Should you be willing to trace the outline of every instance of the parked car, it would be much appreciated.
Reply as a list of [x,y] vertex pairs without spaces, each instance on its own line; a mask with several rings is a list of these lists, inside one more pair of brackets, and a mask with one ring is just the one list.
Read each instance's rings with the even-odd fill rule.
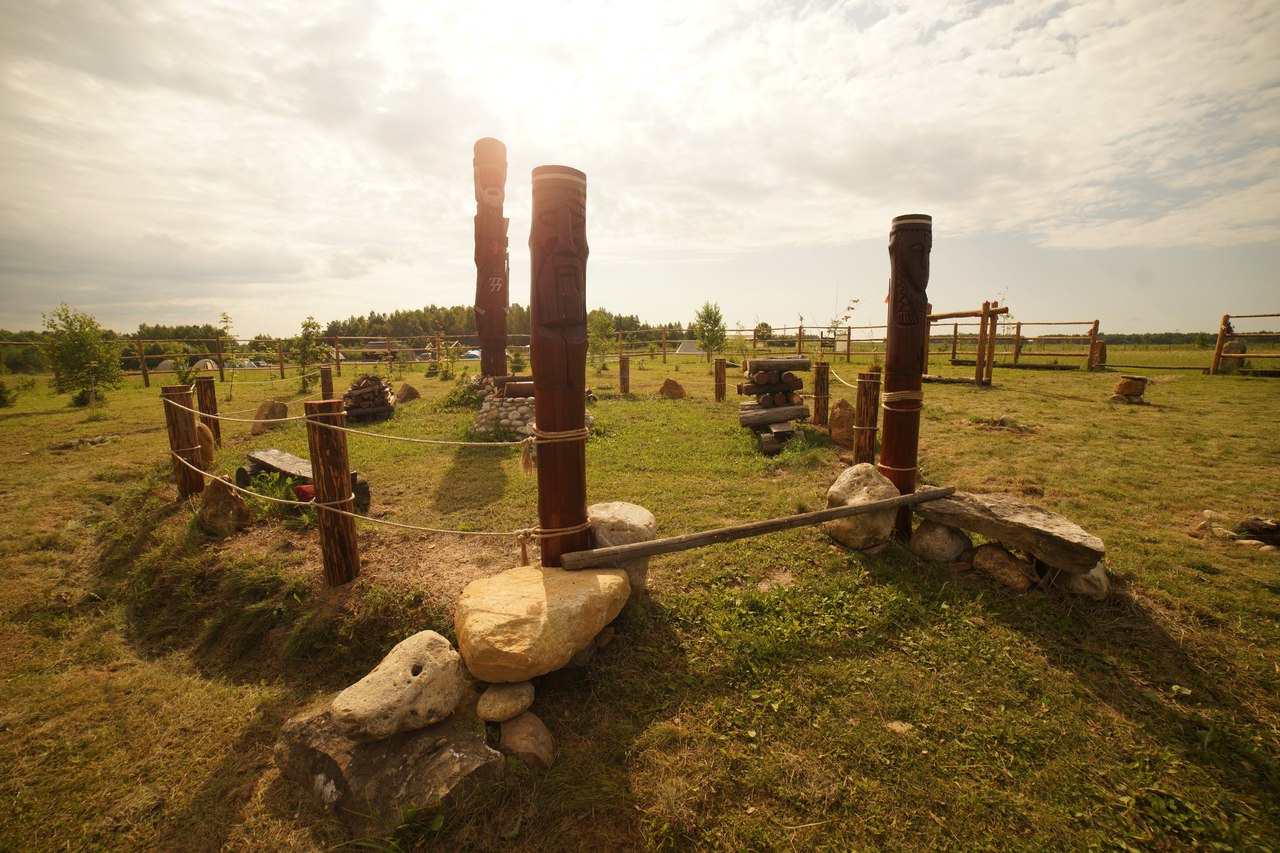
[[470,350],[460,357],[461,359],[466,360],[481,359],[481,354],[480,350]]

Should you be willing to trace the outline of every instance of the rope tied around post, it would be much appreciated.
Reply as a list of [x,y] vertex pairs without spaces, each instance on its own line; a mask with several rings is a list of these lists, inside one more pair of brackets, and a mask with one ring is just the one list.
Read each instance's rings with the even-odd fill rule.
[[527,545],[534,540],[540,540],[570,535],[590,529],[592,523],[589,519],[582,523],[568,527],[547,529],[539,527],[522,529],[516,532],[516,537],[520,547],[522,565],[528,565]]
[[521,441],[521,463],[522,471],[527,474],[532,473],[535,469],[533,450],[536,445],[584,441],[590,436],[590,430],[586,427],[562,431],[541,431],[535,424],[532,428],[532,434]]

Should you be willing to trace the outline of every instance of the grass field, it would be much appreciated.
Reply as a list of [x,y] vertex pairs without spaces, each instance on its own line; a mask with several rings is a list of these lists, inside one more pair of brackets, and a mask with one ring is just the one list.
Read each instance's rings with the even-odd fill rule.
[[[1105,604],[1048,593],[1013,594],[971,573],[952,575],[895,545],[874,558],[841,551],[815,527],[653,559],[650,599],[623,612],[617,638],[582,672],[540,678],[535,709],[557,737],[558,762],[545,774],[514,767],[502,784],[371,849],[1130,849],[1276,849],[1280,831],[1280,558],[1188,533],[1205,508],[1233,515],[1280,516],[1279,380],[1152,371],[1146,407],[1107,404],[1116,373],[996,370],[994,387],[927,385],[920,458],[925,483],[1023,494],[1103,537],[1118,590]],[[281,722],[305,703],[360,676],[399,638],[428,627],[451,636],[452,601],[467,580],[517,563],[512,542],[362,527],[363,577],[338,591],[323,587],[314,531],[266,514],[245,534],[220,545],[198,533],[191,504],[175,501],[157,388],[121,388],[101,410],[72,409],[40,383],[0,413],[3,514],[0,544],[0,767],[0,849],[325,850],[351,840],[273,769],[270,750]],[[597,428],[587,447],[589,501],[628,500],[652,509],[665,536],[819,507],[847,456],[814,429],[773,460],[760,457],[734,417],[737,401],[715,404],[707,364],[632,362],[632,394],[618,395],[615,369],[590,374]],[[511,450],[418,447],[352,436],[352,462],[373,484],[373,514],[397,521],[479,531],[516,529],[534,522],[535,485]],[[416,437],[462,437],[471,413],[438,407],[451,383],[410,376],[424,394],[374,430]],[[245,424],[226,424],[217,469],[230,473],[249,449],[270,446],[305,454],[305,434],[297,423],[252,439]],[[238,385],[224,411],[247,409],[290,383]],[[667,376],[685,384],[690,400],[654,398]],[[1191,349],[1153,353],[1152,365],[1209,357]],[[989,428],[998,416],[1014,417],[1027,432]],[[845,380],[868,365],[856,359],[833,367]]]

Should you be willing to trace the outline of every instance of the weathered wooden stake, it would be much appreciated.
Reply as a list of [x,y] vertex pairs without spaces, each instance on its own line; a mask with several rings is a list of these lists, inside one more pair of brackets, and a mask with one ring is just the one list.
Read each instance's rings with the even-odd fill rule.
[[[161,396],[164,409],[170,448],[173,454],[198,468],[198,440],[195,427],[195,415],[189,410],[194,408],[192,392],[189,385],[170,385],[161,387]],[[172,462],[179,498],[184,498],[203,491],[204,481],[202,474],[175,458]]]
[[195,379],[197,406],[201,413],[200,420],[212,433],[217,447],[221,447],[220,421],[217,417],[218,412],[216,386],[213,376],[200,376]]
[[726,396],[726,359],[722,358],[716,358],[714,365],[714,388],[715,402],[725,402]]
[[1013,350],[1013,357],[1012,362],[1014,366],[1018,366],[1022,345],[1022,337],[1021,333],[1022,327],[1022,322],[1017,322],[1015,326],[1015,338]]
[[991,302],[992,310],[988,322],[987,347],[984,368],[983,384],[989,387],[992,383],[995,362],[996,346],[999,316],[995,311],[999,306],[999,302]]
[[804,327],[799,325],[796,341],[797,341],[797,347],[796,354],[802,356],[803,354],[803,345]]
[[951,362],[953,366],[957,360],[958,348],[958,323],[953,323],[953,332],[951,352]]
[[507,170],[506,147],[500,140],[486,137],[475,141],[473,164],[475,198],[477,206],[475,221],[475,262],[477,270],[475,312],[477,329],[480,341],[482,376],[493,377],[507,375],[507,312],[509,308],[509,286],[508,219],[503,216]]
[[623,356],[623,334],[620,329],[617,333],[617,340],[618,356],[620,360]]
[[865,463],[875,464],[880,401],[881,374],[877,372],[859,372],[858,379],[855,406],[854,464]]
[[285,363],[283,345],[282,340],[278,338],[277,340],[279,375],[281,379],[285,378]]
[[[927,293],[932,235],[932,219],[929,215],[912,214],[895,217],[891,225],[889,240],[891,271],[883,386],[884,429],[879,469],[904,494],[914,493],[918,472],[918,442],[922,407],[923,339],[928,322]],[[900,535],[909,535],[911,531],[910,509],[899,510],[896,527]]]
[[825,361],[815,361],[814,366],[814,388],[813,397],[814,405],[812,423],[819,426],[825,426],[829,424],[829,389],[830,363]]
[[986,340],[990,302],[984,302],[979,319],[978,338],[975,359],[975,368],[974,381],[976,385],[982,386],[985,373],[985,366],[984,362],[986,350]]
[[1099,321],[1095,318],[1089,332],[1089,352],[1086,364],[1086,369],[1090,371],[1097,369],[1097,365],[1095,361],[1099,328]]
[[[585,427],[585,397],[587,349],[586,264],[589,252],[585,226],[586,177],[583,172],[566,166],[548,165],[535,168],[532,175],[532,222],[530,238],[532,281],[530,307],[531,339],[531,362],[534,373],[536,429],[542,435],[582,431]],[[538,491],[539,527],[545,532],[576,528],[586,524],[585,440],[575,439],[538,444]],[[590,535],[585,529],[541,539],[541,562],[544,567],[559,567],[562,553],[587,549]]]
[[322,423],[345,428],[346,420],[342,400],[305,401],[304,406],[307,423],[308,441],[315,492],[315,500],[318,505],[320,542],[326,581],[331,586],[338,586],[352,581],[359,575],[360,561],[354,518],[327,510],[325,504],[350,513],[355,512],[346,436],[344,432],[318,425]]
[[222,338],[220,336],[215,339],[216,358],[218,369],[218,381],[225,382],[225,361]]
[[751,351],[753,356],[756,355],[757,349],[757,329],[753,328],[752,333],[752,338]]
[[1229,336],[1233,330],[1230,321],[1230,315],[1224,314],[1221,320],[1210,370],[1210,375],[1216,375],[1219,373],[1220,363],[1224,346]]
[[662,337],[662,347],[661,351],[662,355],[662,362],[667,364],[667,330],[663,328]]
[[342,358],[339,339],[336,335],[333,339],[333,351],[334,355],[333,360],[337,376],[342,376]]
[[846,363],[851,363],[852,359],[852,350],[851,346],[852,336],[852,330],[850,326],[846,326]]
[[333,374],[333,367],[328,365],[324,365],[319,368],[322,393],[322,398],[327,400],[334,399]]
[[627,356],[620,356],[619,361],[619,394],[630,394],[630,358]]
[[150,387],[149,371],[145,354],[144,346],[141,340],[137,340],[137,349],[139,357],[140,368],[144,382],[144,387]]

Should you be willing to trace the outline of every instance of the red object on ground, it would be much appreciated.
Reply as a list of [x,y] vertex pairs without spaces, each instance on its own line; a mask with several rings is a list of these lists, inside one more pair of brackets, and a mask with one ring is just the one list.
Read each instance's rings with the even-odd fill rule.
[[309,501],[314,500],[315,494],[315,486],[311,484],[294,485],[293,490],[297,500],[304,501]]

